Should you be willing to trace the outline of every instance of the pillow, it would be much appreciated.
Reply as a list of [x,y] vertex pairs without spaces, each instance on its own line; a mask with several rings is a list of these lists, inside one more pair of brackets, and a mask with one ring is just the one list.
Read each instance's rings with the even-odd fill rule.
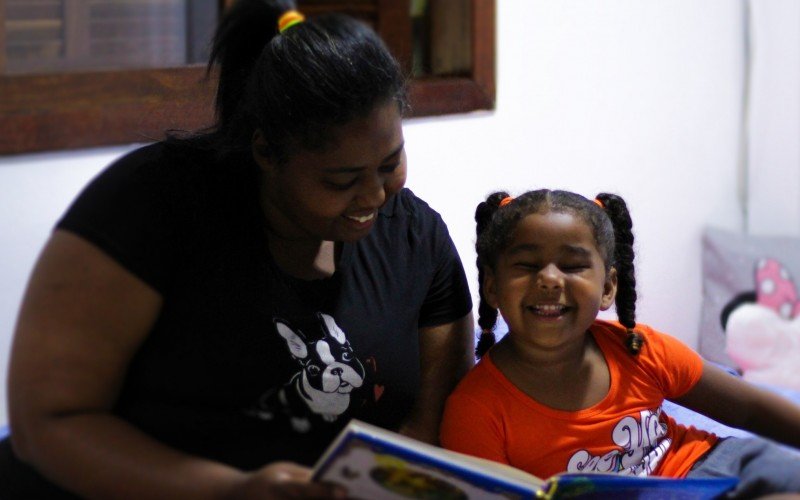
[[709,227],[704,231],[702,243],[702,269],[703,297],[699,338],[699,351],[706,359],[735,368],[749,381],[791,388],[800,389],[800,327],[800,301],[794,279],[800,277],[800,239],[789,237],[771,237],[749,236]]

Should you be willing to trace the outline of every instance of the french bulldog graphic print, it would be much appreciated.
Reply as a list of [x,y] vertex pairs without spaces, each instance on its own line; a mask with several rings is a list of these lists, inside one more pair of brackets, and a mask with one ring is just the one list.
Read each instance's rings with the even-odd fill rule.
[[326,422],[333,422],[349,409],[351,401],[351,392],[363,385],[365,376],[364,366],[356,357],[343,331],[331,316],[321,313],[316,313],[321,324],[322,338],[311,338],[282,319],[276,318],[274,322],[276,330],[298,367],[298,371],[281,387],[269,391],[261,397],[255,416],[265,420],[271,420],[280,414],[288,417],[291,427],[297,432],[304,433],[310,431],[314,418],[320,418]]

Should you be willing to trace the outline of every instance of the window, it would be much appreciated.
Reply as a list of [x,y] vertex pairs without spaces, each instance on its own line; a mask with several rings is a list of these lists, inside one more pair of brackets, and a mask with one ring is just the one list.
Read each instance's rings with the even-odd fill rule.
[[[234,0],[5,0],[0,3],[0,155],[160,140],[167,129],[195,130],[213,123],[213,83],[204,79],[208,42],[219,12]],[[412,116],[426,116],[493,108],[494,102],[494,0],[299,0],[300,9],[310,16],[327,11],[345,12],[365,20],[377,30],[412,77],[410,92]]]
[[210,38],[217,15],[218,7],[214,2],[195,2],[181,0],[5,0],[5,37],[6,75],[163,67],[172,67],[204,62],[207,58],[207,42]]

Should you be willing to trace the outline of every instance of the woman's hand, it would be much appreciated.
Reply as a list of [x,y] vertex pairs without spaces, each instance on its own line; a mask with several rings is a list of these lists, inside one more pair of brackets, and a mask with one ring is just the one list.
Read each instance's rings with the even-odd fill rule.
[[310,482],[311,470],[305,467],[289,462],[274,462],[248,475],[242,484],[233,490],[226,500],[241,500],[290,499],[322,499],[347,498],[347,492],[341,487],[329,484]]

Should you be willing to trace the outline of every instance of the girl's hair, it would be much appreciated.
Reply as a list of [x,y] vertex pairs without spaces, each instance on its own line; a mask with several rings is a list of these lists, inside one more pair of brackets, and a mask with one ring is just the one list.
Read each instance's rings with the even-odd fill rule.
[[636,299],[632,223],[625,201],[617,195],[602,193],[595,197],[604,207],[580,195],[566,191],[542,189],[528,192],[510,201],[507,192],[495,192],[477,206],[475,214],[477,237],[476,244],[480,302],[478,312],[478,323],[482,331],[476,349],[476,356],[481,357],[495,342],[494,330],[499,312],[487,303],[483,284],[486,268],[495,269],[499,257],[513,240],[515,230],[520,220],[530,214],[551,212],[571,214],[581,219],[590,227],[607,273],[613,265],[617,272],[618,283],[615,305],[620,323],[628,329],[627,347],[632,354],[637,354],[641,349],[643,342],[641,335],[634,331]]
[[255,131],[260,130],[266,143],[261,154],[278,163],[284,163],[294,148],[321,150],[333,140],[332,127],[368,115],[376,106],[394,101],[402,112],[406,107],[406,82],[399,66],[375,32],[363,23],[343,15],[322,15],[291,26],[282,33],[278,32],[278,21],[281,15],[296,8],[294,0],[238,0],[226,13],[217,28],[211,49],[209,73],[218,68],[219,76],[216,98],[217,124],[212,130],[213,144],[224,153],[250,150]]

